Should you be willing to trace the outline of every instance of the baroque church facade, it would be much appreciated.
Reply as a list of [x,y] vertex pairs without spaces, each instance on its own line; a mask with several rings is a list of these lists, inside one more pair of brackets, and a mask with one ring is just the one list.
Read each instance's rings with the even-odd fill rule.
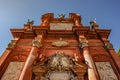
[[14,39],[8,44],[8,46],[2,55],[0,59],[0,79],[3,80],[120,80],[120,59],[117,55],[112,45],[108,39],[109,36],[111,31],[110,29],[100,29],[98,24],[94,21],[90,21],[90,26],[86,26],[82,25],[82,19],[80,15],[75,13],[69,13],[69,17],[67,18],[66,19],[64,14],[60,14],[58,18],[54,18],[54,14],[52,13],[42,14],[40,25],[35,26],[33,21],[28,20],[28,21],[24,26],[23,28],[19,29],[10,29]]

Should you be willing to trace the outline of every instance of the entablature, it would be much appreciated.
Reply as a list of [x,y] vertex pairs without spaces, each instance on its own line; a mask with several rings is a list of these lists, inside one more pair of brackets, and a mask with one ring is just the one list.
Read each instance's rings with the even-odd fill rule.
[[19,37],[20,37],[24,34],[25,30],[26,29],[10,29],[11,32],[14,38]]
[[86,35],[86,38],[89,39],[99,39],[99,37],[95,31],[93,30],[89,30]]
[[109,39],[108,38],[111,31],[111,29],[96,29],[96,31],[101,38]]
[[[60,14],[58,18],[54,18],[54,14],[52,13],[48,13],[43,15],[42,16],[42,21],[40,25],[36,26],[33,25],[34,21],[32,21],[28,20],[27,24],[25,24],[23,29],[11,29],[11,32],[14,38],[18,37],[16,38],[18,38],[22,36],[24,38],[32,38],[38,35],[43,35],[45,36],[50,34],[51,35],[65,35],[63,34],[68,35],[79,35],[77,36],[83,35],[88,39],[98,39],[102,38],[104,41],[104,39],[106,40],[107,39],[109,35],[111,30],[107,29],[98,29],[98,25],[95,22],[94,20],[94,25],[91,27],[96,27],[91,29],[90,30],[90,26],[83,26],[81,23],[82,18],[81,17],[79,14],[74,13],[70,13],[68,18],[65,18],[65,14]],[[29,22],[29,26],[28,24]]]
[[69,18],[52,18],[51,21],[51,23],[73,23],[73,20]]
[[74,27],[73,29],[74,33],[75,31],[77,35],[86,35],[90,28],[88,27]]

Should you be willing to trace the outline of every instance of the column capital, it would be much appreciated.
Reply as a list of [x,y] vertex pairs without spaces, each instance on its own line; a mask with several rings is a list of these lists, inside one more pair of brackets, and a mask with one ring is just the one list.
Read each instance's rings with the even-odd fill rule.
[[88,46],[88,42],[85,37],[79,37],[80,47],[83,48]]
[[113,45],[111,43],[107,42],[106,41],[105,46],[107,49],[113,49]]
[[11,41],[8,45],[9,50],[10,49],[14,49],[15,45],[16,47],[17,40],[11,40]]
[[33,43],[33,46],[35,46],[39,48],[42,47],[42,39],[38,37],[35,37],[35,38],[32,43]]

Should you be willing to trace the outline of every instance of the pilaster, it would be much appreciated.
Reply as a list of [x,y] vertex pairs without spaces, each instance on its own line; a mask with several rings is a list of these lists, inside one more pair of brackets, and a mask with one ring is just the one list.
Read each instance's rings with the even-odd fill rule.
[[104,41],[103,39],[105,46],[106,48],[111,57],[112,60],[115,66],[114,69],[117,74],[119,79],[120,79],[120,75],[119,77],[120,73],[120,59],[114,49],[112,44],[107,40]]
[[6,63],[6,61],[8,58],[8,57],[12,51],[15,47],[17,42],[19,39],[18,37],[17,39],[11,40],[11,41],[8,45],[8,46],[4,52],[0,59],[0,69],[1,73],[0,74],[0,78],[3,74],[6,67],[7,68],[8,67],[4,65],[6,64],[7,65],[10,63]]
[[38,54],[37,52],[40,47],[42,47],[42,42],[41,44],[42,40],[41,38],[43,37],[39,35],[36,37],[35,38],[32,43],[33,43],[32,48],[26,61],[23,69],[19,78],[19,80],[24,80],[25,74],[28,68],[31,67]]
[[98,80],[96,76],[96,73],[95,66],[91,57],[89,53],[88,46],[88,42],[84,36],[79,36],[80,46],[83,50],[83,55],[87,65],[88,65],[88,79],[91,80]]

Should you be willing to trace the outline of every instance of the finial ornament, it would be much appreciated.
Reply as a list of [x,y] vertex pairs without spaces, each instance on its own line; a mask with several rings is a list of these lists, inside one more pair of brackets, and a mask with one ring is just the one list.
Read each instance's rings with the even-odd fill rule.
[[64,18],[65,16],[65,14],[58,14],[59,16],[59,18]]
[[30,20],[29,18],[26,24],[23,24],[29,26],[29,27],[31,30],[34,23],[34,20],[30,21]]
[[92,26],[94,25],[98,23],[96,23],[96,18],[94,20],[90,20],[89,22],[91,27]]
[[30,21],[30,20],[29,18],[27,24],[29,25],[33,25],[34,24],[34,20]]
[[96,21],[96,17],[94,20],[94,23],[98,23]]

